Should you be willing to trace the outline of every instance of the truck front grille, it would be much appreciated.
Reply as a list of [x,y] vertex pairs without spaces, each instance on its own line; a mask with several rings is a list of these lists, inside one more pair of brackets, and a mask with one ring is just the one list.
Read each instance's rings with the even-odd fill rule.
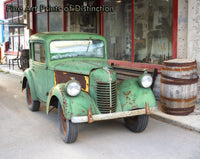
[[97,104],[98,107],[101,113],[111,113],[116,112],[117,98],[116,82],[108,83],[97,82],[96,96]]

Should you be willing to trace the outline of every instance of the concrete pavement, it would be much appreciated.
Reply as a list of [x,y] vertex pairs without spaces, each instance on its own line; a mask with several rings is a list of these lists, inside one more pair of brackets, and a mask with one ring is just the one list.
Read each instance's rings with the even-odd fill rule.
[[[185,128],[191,130],[195,131],[200,133],[200,105],[196,105],[195,111],[192,113],[186,116],[179,116],[169,115],[165,113],[162,112],[160,106],[160,102],[157,102],[157,110],[152,113],[151,116],[151,117],[168,123]],[[23,72],[24,71],[19,70],[17,66],[16,65],[13,71],[13,69],[9,69],[8,65],[0,65],[0,70],[5,71],[3,72],[8,72],[12,74],[19,75],[17,76],[22,76]]]
[[190,130],[195,131],[200,133],[200,105],[196,105],[195,108],[194,112],[186,116],[176,116],[167,114],[161,111],[161,109],[160,102],[157,102],[157,110],[152,113],[151,116],[152,117],[159,120],[175,125],[185,128]]
[[6,64],[0,64],[0,71],[7,72],[5,73],[10,73],[15,75],[22,76],[23,72],[23,71],[18,68],[19,67],[15,65],[14,69],[13,70],[12,65],[10,69],[9,70],[9,66]]
[[62,141],[59,129],[57,115],[57,109],[54,109],[48,116],[45,112],[45,105],[41,105],[39,112],[33,112],[29,111],[26,101],[25,91],[22,93],[20,83],[21,77],[15,75],[0,73],[0,159],[64,159],[68,158],[73,159],[86,159],[90,158],[97,159],[198,159],[200,155],[200,134],[193,131],[189,131],[173,125],[150,118],[148,125],[144,132],[140,133],[133,133],[125,128],[123,120],[119,119],[117,120],[101,121],[99,122],[79,124],[79,133],[77,141],[72,144],[66,144]]

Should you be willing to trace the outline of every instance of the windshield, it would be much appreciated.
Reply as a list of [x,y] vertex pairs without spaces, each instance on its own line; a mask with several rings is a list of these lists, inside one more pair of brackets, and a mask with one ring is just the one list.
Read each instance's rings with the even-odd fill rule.
[[92,40],[74,40],[56,41],[52,41],[50,44],[50,50],[51,60],[64,59],[64,58],[75,57],[89,57],[100,58],[104,58],[105,51],[104,46],[104,42],[101,40],[96,40],[90,39]]

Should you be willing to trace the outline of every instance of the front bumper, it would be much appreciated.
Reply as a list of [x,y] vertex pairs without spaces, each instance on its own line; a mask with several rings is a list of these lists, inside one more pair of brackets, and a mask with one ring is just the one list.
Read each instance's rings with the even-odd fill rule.
[[74,123],[84,123],[86,122],[91,123],[95,121],[107,120],[121,118],[136,116],[145,114],[149,114],[155,110],[155,107],[149,108],[149,106],[147,103],[144,109],[140,109],[131,111],[120,112],[114,113],[104,114],[92,115],[90,110],[88,110],[88,114],[87,116],[73,117],[71,118],[71,122]]

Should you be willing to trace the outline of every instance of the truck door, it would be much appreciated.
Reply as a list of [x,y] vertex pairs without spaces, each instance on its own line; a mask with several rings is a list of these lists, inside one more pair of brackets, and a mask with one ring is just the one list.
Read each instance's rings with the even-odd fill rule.
[[45,57],[46,52],[45,48],[45,44],[37,42],[34,42],[33,45],[33,54],[32,71],[33,79],[35,88],[37,95],[38,98],[43,101],[46,101],[47,97],[46,93],[47,91],[47,72],[46,55]]

